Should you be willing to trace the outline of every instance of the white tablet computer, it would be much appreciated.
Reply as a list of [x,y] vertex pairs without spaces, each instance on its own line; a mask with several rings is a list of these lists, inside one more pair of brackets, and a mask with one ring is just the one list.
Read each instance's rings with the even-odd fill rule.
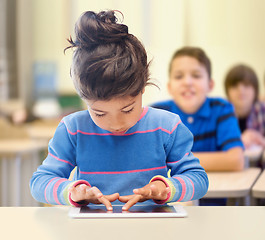
[[105,205],[91,205],[93,204],[82,207],[71,207],[69,211],[69,216],[72,218],[172,218],[187,217],[187,213],[184,208],[180,205],[168,206],[170,205],[136,205],[130,208],[129,211],[123,211],[122,208],[123,205],[113,205],[113,211],[107,211]]

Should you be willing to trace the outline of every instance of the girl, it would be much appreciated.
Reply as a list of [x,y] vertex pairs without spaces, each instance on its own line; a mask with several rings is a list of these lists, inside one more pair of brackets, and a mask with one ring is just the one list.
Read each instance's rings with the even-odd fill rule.
[[[74,50],[71,74],[77,92],[87,105],[88,110],[77,112],[66,117],[62,120],[49,144],[49,152],[46,159],[33,175],[30,183],[32,194],[36,200],[46,203],[57,204],[71,204],[75,206],[87,205],[89,203],[104,204],[108,210],[112,210],[112,202],[119,201],[126,203],[122,209],[127,210],[138,202],[148,201],[152,200],[160,204],[175,201],[186,201],[198,199],[204,196],[208,188],[208,178],[198,159],[194,157],[191,151],[193,139],[192,135],[177,115],[164,111],[146,107],[142,108],[142,98],[146,85],[150,84],[147,57],[145,49],[136,37],[129,33],[126,25],[118,24],[114,11],[104,11],[97,14],[89,11],[82,14],[75,26],[76,41],[68,40]],[[73,182],[67,179],[75,166],[76,170]],[[171,168],[171,177],[167,178],[167,172]]]

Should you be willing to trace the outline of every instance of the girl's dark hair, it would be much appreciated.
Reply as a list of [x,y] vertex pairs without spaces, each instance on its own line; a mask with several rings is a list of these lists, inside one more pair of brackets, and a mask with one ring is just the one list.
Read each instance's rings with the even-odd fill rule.
[[188,47],[188,46],[180,49],[175,52],[172,57],[169,66],[169,74],[171,73],[172,67],[172,63],[175,58],[183,56],[188,56],[196,59],[200,64],[204,65],[207,71],[210,80],[211,78],[212,71],[211,68],[211,62],[207,55],[206,54],[201,48],[195,47]]
[[74,42],[71,37],[68,41],[71,45],[65,49],[74,48],[73,59],[71,70],[71,74],[76,90],[82,99],[93,100],[109,100],[114,97],[135,96],[142,92],[145,86],[153,83],[149,83],[149,65],[146,52],[140,41],[134,36],[128,33],[128,28],[126,25],[117,23],[116,11],[104,11],[97,13],[88,10],[81,15],[75,25],[75,34],[76,38]]
[[231,68],[226,75],[225,80],[225,90],[227,97],[228,95],[228,89],[235,86],[240,83],[242,83],[246,85],[252,85],[255,91],[255,100],[253,101],[257,101],[258,100],[259,90],[259,85],[257,76],[255,72],[252,68],[248,66],[243,64],[239,64]]

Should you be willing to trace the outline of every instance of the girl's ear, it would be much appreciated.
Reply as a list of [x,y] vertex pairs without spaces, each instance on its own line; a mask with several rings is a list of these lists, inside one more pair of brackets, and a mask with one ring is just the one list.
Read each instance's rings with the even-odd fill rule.
[[145,86],[141,92],[143,95],[145,91],[145,90]]

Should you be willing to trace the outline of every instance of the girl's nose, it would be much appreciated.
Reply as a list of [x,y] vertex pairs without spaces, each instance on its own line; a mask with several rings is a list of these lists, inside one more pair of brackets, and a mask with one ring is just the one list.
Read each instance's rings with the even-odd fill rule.
[[110,129],[113,131],[118,131],[116,132],[121,131],[123,130],[123,124],[124,126],[122,119],[120,118],[114,118],[116,119],[112,119],[110,123]]

